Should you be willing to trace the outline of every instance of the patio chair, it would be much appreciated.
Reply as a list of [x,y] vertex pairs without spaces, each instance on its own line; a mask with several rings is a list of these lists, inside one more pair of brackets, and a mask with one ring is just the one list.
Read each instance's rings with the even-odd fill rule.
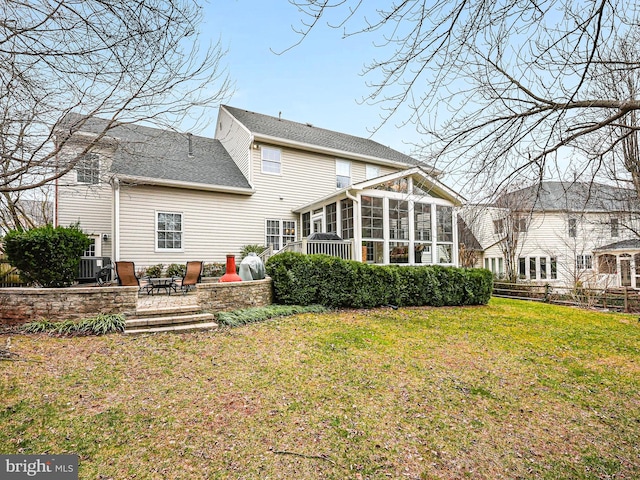
[[181,285],[180,287],[184,295],[191,289],[195,288],[195,285],[201,281],[201,277],[203,268],[203,261],[189,261],[186,265],[186,270],[185,274],[182,279]]
[[117,278],[118,285],[123,286],[137,286],[140,290],[142,287],[140,281],[135,272],[135,267],[134,262],[126,261],[116,261],[115,264],[115,270]]
[[96,283],[99,286],[106,286],[111,284],[112,277],[112,273],[115,268],[111,265],[107,265],[99,270],[95,275]]

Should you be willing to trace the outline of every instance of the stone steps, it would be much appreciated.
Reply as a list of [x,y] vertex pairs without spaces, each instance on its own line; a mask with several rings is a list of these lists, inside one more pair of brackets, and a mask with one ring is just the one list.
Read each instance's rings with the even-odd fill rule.
[[188,305],[186,306],[172,306],[148,308],[144,308],[136,310],[135,314],[129,316],[126,321],[124,334],[133,334],[167,332],[180,332],[193,330],[217,328],[214,315],[209,313],[202,313],[198,305]]

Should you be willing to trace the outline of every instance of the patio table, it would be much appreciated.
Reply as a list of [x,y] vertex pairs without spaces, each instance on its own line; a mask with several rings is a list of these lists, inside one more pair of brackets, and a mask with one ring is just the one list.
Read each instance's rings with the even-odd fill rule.
[[147,294],[153,295],[155,290],[158,294],[162,289],[170,296],[172,289],[175,294],[177,291],[177,285],[175,281],[174,277],[163,277],[159,278],[148,278],[149,284],[145,287]]

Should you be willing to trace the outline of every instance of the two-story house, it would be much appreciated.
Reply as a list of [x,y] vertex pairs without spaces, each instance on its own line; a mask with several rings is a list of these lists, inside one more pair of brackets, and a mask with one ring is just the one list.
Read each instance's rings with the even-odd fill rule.
[[519,280],[569,286],[580,284],[598,287],[640,286],[640,277],[636,280],[636,270],[640,274],[640,244],[638,240],[640,208],[635,191],[597,183],[567,182],[547,182],[517,190],[501,196],[495,204],[489,205],[466,207],[463,216],[484,249],[478,265],[492,270],[497,277],[508,276],[510,270]]
[[[244,245],[255,244],[271,245],[275,252],[314,233],[333,233],[351,244],[350,258],[375,263],[392,263],[456,265],[458,253],[455,209],[463,199],[437,179],[439,172],[418,160],[371,140],[223,105],[216,122],[215,139],[132,124],[115,126],[56,184],[56,224],[64,225],[79,222],[81,228],[95,239],[92,254],[116,260],[131,260],[141,267],[155,264],[183,263],[192,259],[221,263],[228,253],[238,254]],[[89,140],[104,130],[105,120],[70,116],[60,128],[74,134],[66,149],[67,156],[83,152]]]

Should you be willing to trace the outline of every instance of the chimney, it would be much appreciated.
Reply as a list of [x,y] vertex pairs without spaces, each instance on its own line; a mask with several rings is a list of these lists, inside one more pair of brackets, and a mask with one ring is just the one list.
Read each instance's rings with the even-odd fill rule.
[[188,155],[189,157],[193,157],[193,148],[192,133],[187,133],[188,143]]

